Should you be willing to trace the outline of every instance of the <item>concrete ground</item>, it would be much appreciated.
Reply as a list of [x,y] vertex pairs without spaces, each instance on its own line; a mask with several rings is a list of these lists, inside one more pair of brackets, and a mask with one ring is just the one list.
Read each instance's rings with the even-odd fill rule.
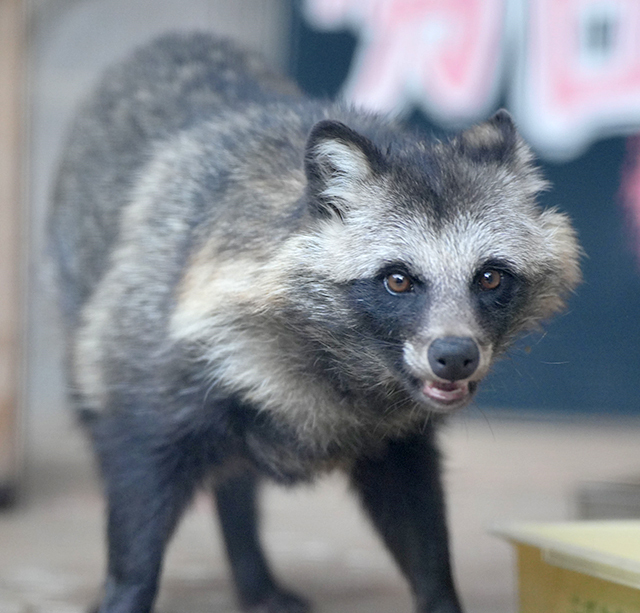
[[[511,546],[487,533],[495,523],[516,520],[560,520],[572,517],[575,490],[587,480],[614,480],[640,472],[640,421],[541,421],[505,419],[504,415],[479,416],[473,409],[454,419],[442,434],[456,575],[463,599],[469,613],[512,613],[516,612],[515,579]],[[64,412],[42,414],[30,424],[27,485],[21,506],[0,516],[0,613],[77,613],[87,610],[99,591],[103,571],[102,502],[89,451]],[[407,589],[341,480],[335,475],[313,487],[289,491],[268,488],[265,492],[265,541],[282,581],[314,600],[317,613],[383,612],[412,610]],[[210,501],[202,494],[190,509],[169,550],[157,610],[161,613],[218,613],[236,611]]]

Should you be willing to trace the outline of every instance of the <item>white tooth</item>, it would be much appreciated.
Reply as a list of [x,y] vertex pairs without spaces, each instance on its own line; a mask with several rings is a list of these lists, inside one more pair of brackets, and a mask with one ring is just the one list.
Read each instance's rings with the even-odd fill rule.
[[460,384],[452,390],[444,390],[430,383],[426,383],[423,388],[423,393],[432,399],[445,402],[450,402],[462,399],[468,394],[468,383]]

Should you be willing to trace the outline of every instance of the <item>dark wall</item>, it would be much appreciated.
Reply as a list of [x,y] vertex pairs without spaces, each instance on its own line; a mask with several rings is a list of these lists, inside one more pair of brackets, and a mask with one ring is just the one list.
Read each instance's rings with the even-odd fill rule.
[[[619,137],[596,142],[582,157],[567,163],[540,163],[554,188],[540,198],[544,206],[558,206],[573,218],[586,254],[583,264],[585,281],[571,300],[567,312],[545,326],[544,333],[531,335],[519,342],[485,382],[477,402],[480,407],[506,407],[533,410],[559,410],[577,412],[640,413],[640,265],[635,254],[632,235],[619,198],[621,174],[626,148],[626,138]],[[350,32],[316,32],[307,25],[294,4],[290,71],[305,92],[315,96],[334,96],[347,75],[357,40]],[[441,131],[420,113],[416,111],[408,120],[429,131]]]

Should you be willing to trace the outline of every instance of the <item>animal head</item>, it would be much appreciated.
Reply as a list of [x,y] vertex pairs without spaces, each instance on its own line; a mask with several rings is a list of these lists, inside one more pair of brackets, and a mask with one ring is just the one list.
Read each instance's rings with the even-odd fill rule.
[[295,296],[300,333],[315,336],[326,354],[329,369],[333,360],[339,361],[346,377],[363,385],[399,385],[431,410],[443,412],[466,404],[498,355],[502,353],[518,333],[533,327],[562,308],[566,297],[580,280],[578,242],[567,217],[556,210],[541,210],[535,196],[547,186],[507,112],[499,111],[494,117],[445,142],[430,143],[410,136],[394,142],[377,135],[375,141],[339,122],[330,120],[318,122],[309,135],[305,153],[306,201],[311,220],[293,252],[298,272],[288,291]]

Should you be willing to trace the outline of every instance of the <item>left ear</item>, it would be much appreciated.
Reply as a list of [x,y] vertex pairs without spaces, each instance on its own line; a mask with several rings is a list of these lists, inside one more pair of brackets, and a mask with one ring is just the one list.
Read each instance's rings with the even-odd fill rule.
[[529,146],[520,135],[510,114],[505,109],[501,109],[486,121],[476,125],[460,133],[454,140],[462,154],[478,163],[495,163],[509,165],[516,174],[526,176],[529,180],[530,191],[535,193],[546,188],[547,184],[534,162],[535,157]]
[[304,163],[307,182],[307,192],[310,206],[314,214],[327,215],[337,215],[342,218],[348,210],[349,206],[362,183],[368,180],[381,166],[382,156],[376,146],[367,138],[340,122],[332,120],[322,120],[314,126],[307,140]]
[[491,160],[501,161],[505,156],[513,153],[516,149],[518,138],[516,127],[509,113],[502,108],[486,121],[473,126],[460,133],[456,140],[463,154],[469,157],[478,158],[478,161]]

